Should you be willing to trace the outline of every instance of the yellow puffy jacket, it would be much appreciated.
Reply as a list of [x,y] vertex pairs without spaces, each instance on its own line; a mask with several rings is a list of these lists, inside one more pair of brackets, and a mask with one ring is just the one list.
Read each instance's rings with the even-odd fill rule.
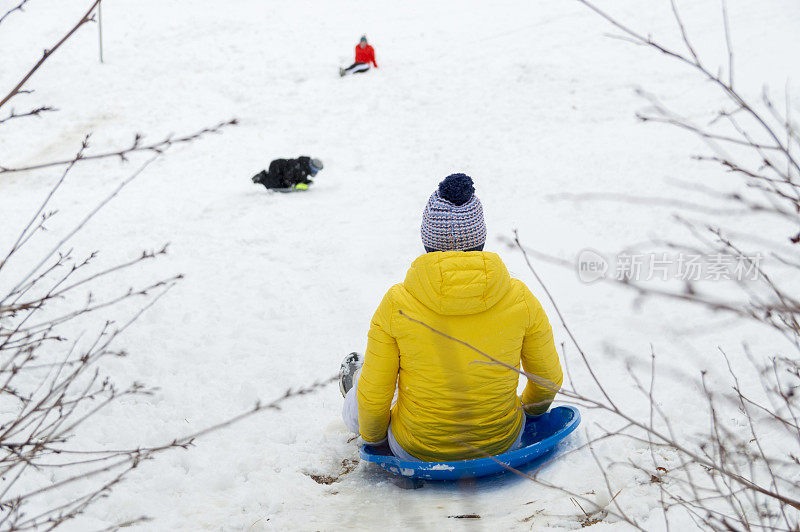
[[[360,433],[365,442],[375,442],[385,439],[390,421],[395,439],[406,451],[424,461],[459,460],[502,453],[514,443],[523,421],[522,403],[530,414],[544,414],[555,395],[554,389],[528,381],[521,399],[516,394],[519,374],[501,365],[493,364],[483,356],[404,317],[399,311],[513,366],[537,375],[561,387],[562,373],[549,322],[539,302],[522,282],[512,278],[496,253],[450,251],[428,253],[415,260],[403,283],[393,286],[384,297],[371,322],[366,353],[357,388]],[[390,406],[397,390],[397,403]]]

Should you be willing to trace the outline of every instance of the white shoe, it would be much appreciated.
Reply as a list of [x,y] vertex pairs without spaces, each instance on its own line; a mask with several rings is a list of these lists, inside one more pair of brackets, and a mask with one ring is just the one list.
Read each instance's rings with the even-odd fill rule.
[[363,364],[363,358],[358,352],[352,352],[345,357],[340,367],[339,376],[339,387],[343,397],[345,397],[348,391],[353,388],[354,382],[353,378],[356,372]]

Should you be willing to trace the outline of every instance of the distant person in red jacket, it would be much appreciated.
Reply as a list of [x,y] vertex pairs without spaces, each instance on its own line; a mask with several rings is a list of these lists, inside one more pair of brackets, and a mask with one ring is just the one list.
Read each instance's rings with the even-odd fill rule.
[[354,74],[367,72],[370,68],[371,63],[376,69],[378,66],[376,62],[374,48],[370,45],[368,43],[366,36],[362,36],[359,43],[355,48],[355,62],[349,67],[339,69],[340,76],[344,76],[348,74]]

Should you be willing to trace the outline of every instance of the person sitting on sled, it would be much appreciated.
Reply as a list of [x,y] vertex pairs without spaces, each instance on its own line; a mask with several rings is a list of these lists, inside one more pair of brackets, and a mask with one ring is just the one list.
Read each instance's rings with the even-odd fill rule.
[[370,64],[374,65],[375,68],[378,68],[375,58],[374,48],[370,45],[369,45],[366,37],[365,35],[360,38],[360,42],[355,48],[355,60],[353,64],[346,68],[339,68],[340,77],[349,74],[354,74],[367,72],[370,68]]
[[[496,455],[519,447],[527,416],[545,414],[562,382],[562,372],[550,324],[542,306],[522,281],[512,278],[498,255],[483,250],[487,233],[482,208],[469,175],[453,174],[441,182],[424,209],[421,234],[426,253],[414,260],[403,282],[389,289],[371,320],[364,362],[358,353],[347,355],[340,371],[340,389],[345,398],[343,414],[346,426],[372,446],[386,441],[393,454],[404,461],[453,461]],[[539,378],[528,381],[521,398],[516,395],[520,374],[479,354],[458,341],[464,342],[512,367],[520,367]]]
[[257,174],[252,179],[253,183],[260,184],[269,189],[285,189],[306,190],[313,182],[308,176],[314,177],[319,171],[323,169],[323,163],[318,159],[314,159],[307,156],[302,156],[295,159],[277,159],[272,161],[269,166],[268,170],[263,170]]

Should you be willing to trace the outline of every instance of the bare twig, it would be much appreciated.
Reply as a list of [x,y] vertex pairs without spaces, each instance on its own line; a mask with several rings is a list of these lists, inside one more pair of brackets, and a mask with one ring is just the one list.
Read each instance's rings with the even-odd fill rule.
[[170,147],[191,142],[209,134],[219,133],[227,127],[238,124],[235,118],[181,137],[175,137],[171,135],[160,141],[142,145],[142,135],[137,133],[131,145],[127,148],[98,154],[82,155],[77,158],[52,161],[21,167],[8,167],[0,166],[0,174],[5,173],[21,172],[59,166],[73,165],[79,162],[93,161],[102,159],[117,158],[121,161],[126,162],[130,154],[143,152],[158,155],[162,154]]
[[[27,82],[56,51],[80,29],[84,25],[94,20],[93,11],[101,0],[94,0],[87,11],[68,33],[61,38],[52,48],[45,50],[42,56],[38,61],[6,95],[0,101],[0,109],[13,98],[21,93],[24,86]],[[16,9],[20,9],[24,6],[26,2],[22,2]]]
[[7,11],[0,17],[0,25],[5,21],[5,19],[15,12],[19,11],[20,12],[24,11],[24,7],[30,0],[21,0],[18,4]]
[[30,117],[34,116],[39,117],[44,113],[58,111],[54,108],[49,106],[42,106],[22,113],[17,113],[13,108],[10,113],[6,118],[0,119],[0,124],[19,118]]

